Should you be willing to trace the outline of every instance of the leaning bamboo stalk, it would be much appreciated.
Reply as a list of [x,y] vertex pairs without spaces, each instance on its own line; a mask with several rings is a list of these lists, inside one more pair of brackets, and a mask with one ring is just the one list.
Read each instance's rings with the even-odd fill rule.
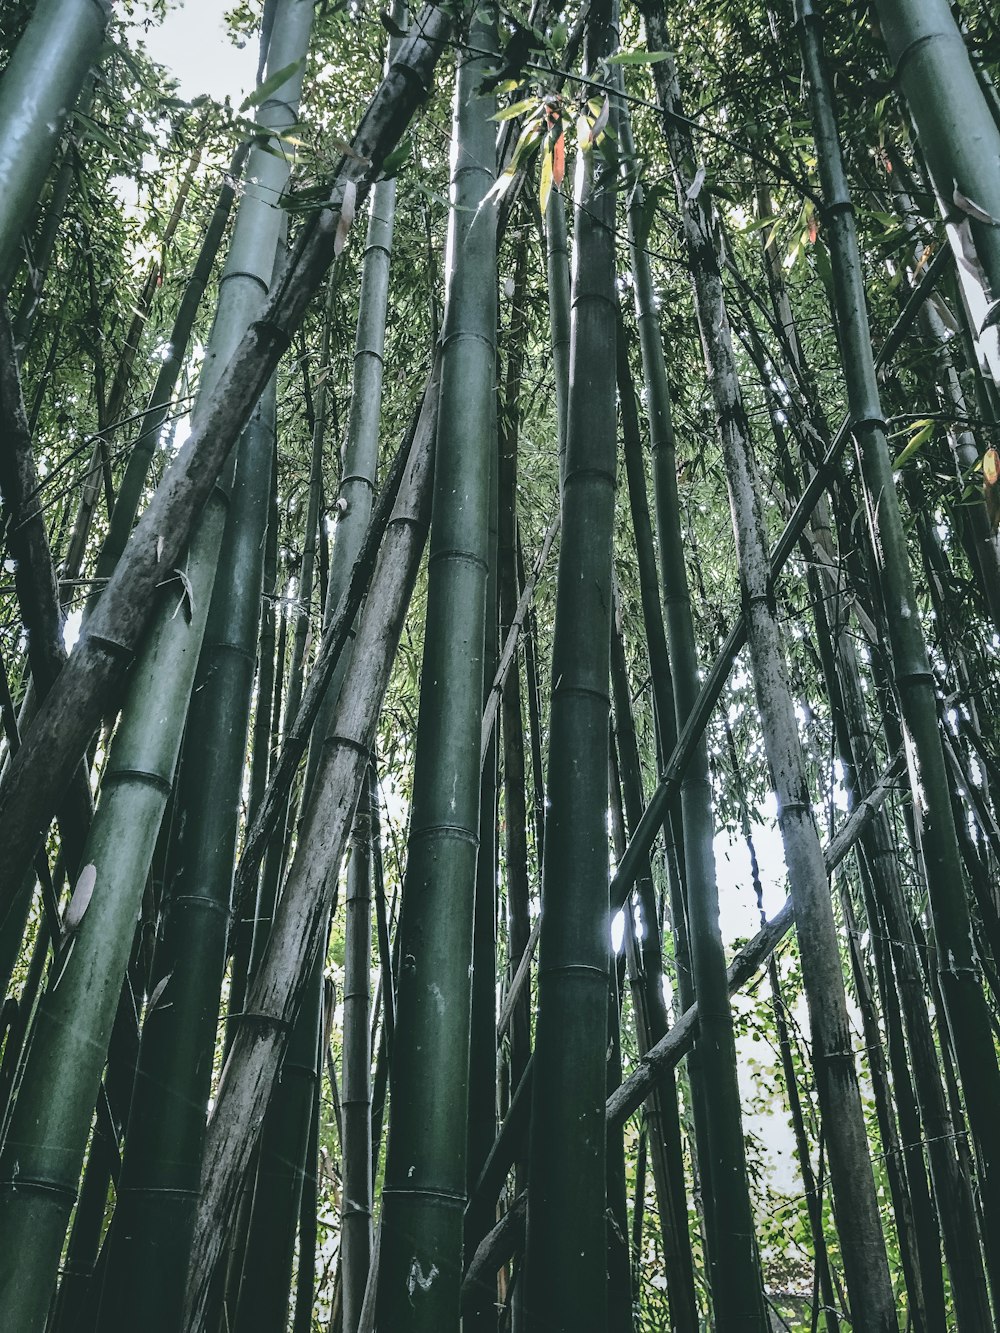
[[235,871],[232,913],[237,920],[249,908],[258,869],[284,811],[289,791],[307,749],[319,709],[333,672],[352,631],[375,568],[386,529],[391,519],[399,490],[420,431],[424,428],[427,398],[437,380],[436,364],[427,382],[422,401],[390,467],[350,579],[335,614],[323,634],[315,662],[293,721],[286,728],[282,746],[251,810],[251,823],[245,834],[242,855]]
[[347,217],[366,192],[369,178],[398,140],[424,95],[451,25],[449,16],[438,5],[428,5],[414,22],[414,35],[407,40],[372,100],[351,145],[351,155],[339,170],[328,204],[304,225],[301,236],[268,304],[248,330],[201,407],[197,423],[136,528],[128,552],[106,588],[100,604],[0,788],[0,828],[7,854],[0,872],[0,915],[4,915],[47,829],[52,810],[105,711],[112,705],[134,654],[161,601],[156,590],[167,581],[178,587],[175,571],[192,530],[243,427],[333,257],[347,199]]
[[95,591],[87,601],[87,614],[91,613],[106,579],[110,578],[127,543],[164,424],[170,411],[196,317],[231,213],[237,187],[251,144],[246,141],[237,148],[226,172],[191,274],[184,288],[169,336],[166,352],[140,421],[117,494],[106,534],[95,567]]
[[[663,823],[665,813],[678,793],[681,779],[694,748],[720,697],[738,653],[746,643],[746,622],[742,610],[706,675],[695,705],[671,752],[662,767],[659,782],[617,868],[613,883],[612,904],[621,906],[644,858],[648,856]],[[801,537],[819,498],[826,488],[828,471],[840,457],[848,442],[850,417],[843,420],[826,453],[821,467],[812,475],[771,553],[770,578],[774,583]],[[946,265],[949,253],[942,248],[929,264],[918,287],[897,319],[876,358],[876,369],[885,364],[899,347],[923,303],[932,292]]]
[[257,1017],[252,1028],[244,1023],[234,1037],[209,1124],[202,1177],[202,1186],[184,1328],[196,1333],[231,1216],[284,1049],[290,1024],[303,998],[303,988],[325,938],[325,927],[336,884],[336,871],[347,841],[359,789],[368,763],[377,717],[426,535],[433,436],[437,408],[435,392],[428,392],[415,446],[359,626],[351,667],[343,684],[334,725],[337,740],[329,746],[317,779],[314,797],[303,817],[296,854],[289,869],[265,954],[248,993],[246,1009]]

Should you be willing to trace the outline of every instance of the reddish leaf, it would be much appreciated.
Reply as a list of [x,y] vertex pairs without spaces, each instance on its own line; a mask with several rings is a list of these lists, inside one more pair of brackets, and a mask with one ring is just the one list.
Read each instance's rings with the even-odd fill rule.
[[561,129],[553,147],[553,161],[552,178],[556,188],[562,184],[565,173],[565,145],[563,133]]

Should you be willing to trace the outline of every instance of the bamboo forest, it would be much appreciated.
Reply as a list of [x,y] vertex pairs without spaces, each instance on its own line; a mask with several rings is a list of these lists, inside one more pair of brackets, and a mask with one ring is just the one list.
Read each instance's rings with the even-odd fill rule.
[[992,0],[431,0],[50,0],[0,3],[0,1333],[990,1333],[1000,1322],[1000,15]]

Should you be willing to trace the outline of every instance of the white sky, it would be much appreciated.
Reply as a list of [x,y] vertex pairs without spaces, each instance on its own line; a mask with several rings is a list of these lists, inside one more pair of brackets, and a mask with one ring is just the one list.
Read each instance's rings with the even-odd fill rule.
[[242,50],[236,47],[227,34],[223,16],[233,0],[173,0],[164,24],[143,32],[141,22],[134,25],[135,37],[142,40],[153,58],[167,67],[180,82],[179,96],[188,100],[206,92],[221,102],[227,94],[237,107],[254,85],[258,54],[257,41],[251,38]]

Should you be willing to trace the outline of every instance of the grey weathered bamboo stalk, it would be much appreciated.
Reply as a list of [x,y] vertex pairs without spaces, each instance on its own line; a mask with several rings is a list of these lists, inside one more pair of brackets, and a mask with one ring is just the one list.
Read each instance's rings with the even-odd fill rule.
[[396,504],[358,631],[351,666],[343,683],[334,724],[337,741],[327,748],[312,799],[304,814],[296,852],[285,881],[266,952],[248,992],[246,1008],[257,1016],[253,1026],[242,1024],[234,1038],[220,1084],[207,1135],[200,1202],[183,1328],[197,1333],[230,1220],[285,1047],[291,1023],[303,999],[304,988],[323,943],[339,866],[367,765],[381,702],[423,547],[429,515],[429,475],[437,405],[434,381],[427,395],[407,473]]
[[[755,691],[766,753],[778,804],[778,820],[796,913],[796,923],[809,1016],[817,1090],[826,1129],[835,1205],[841,1217],[852,1219],[840,1234],[845,1271],[857,1328],[875,1333],[888,1333],[898,1327],[879,1213],[851,1037],[836,929],[777,620],[760,500],[761,488],[752,459],[750,430],[738,378],[715,243],[710,202],[694,184],[696,160],[691,135],[671,113],[681,111],[680,89],[674,59],[669,55],[653,67],[683,223],[703,347],[717,413],[731,507]],[[665,19],[649,0],[642,1],[651,46],[662,51],[667,45]]]

